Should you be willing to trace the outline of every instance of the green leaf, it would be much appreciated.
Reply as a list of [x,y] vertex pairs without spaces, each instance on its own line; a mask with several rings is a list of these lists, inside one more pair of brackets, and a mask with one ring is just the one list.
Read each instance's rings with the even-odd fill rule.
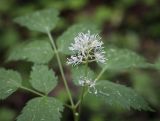
[[160,70],[160,56],[155,63],[154,66],[156,69]]
[[24,16],[18,17],[14,20],[17,23],[28,28],[28,29],[41,32],[46,33],[49,31],[50,31],[54,28],[55,28],[56,25],[59,19],[58,20],[58,16],[59,12],[57,10],[53,9],[49,9],[47,10],[43,10],[32,13]]
[[30,100],[24,108],[21,115],[17,118],[17,121],[60,121],[61,115],[61,113],[59,112],[63,111],[63,108],[62,103],[55,99],[51,97],[37,97],[39,98],[35,98],[31,100]]
[[57,76],[56,78],[54,72],[45,65],[34,65],[32,69],[30,82],[33,87],[37,90],[41,92],[45,92],[43,93],[48,94],[57,84]]
[[6,70],[2,68],[0,68],[0,99],[4,99],[6,98],[16,91],[21,84],[21,79],[22,81],[20,74],[18,72],[11,70]]
[[13,121],[16,115],[16,114],[15,110],[8,108],[2,106],[0,109],[0,121]]
[[129,50],[125,49],[109,48],[107,48],[106,51],[106,58],[107,60],[105,65],[101,65],[105,68],[111,70],[118,70],[137,67],[143,68],[148,67],[152,64],[147,63],[145,59],[146,58],[144,58],[133,52]]
[[122,85],[111,82],[104,80],[106,81],[101,81],[97,83],[96,87],[97,91],[97,95],[96,93],[97,98],[99,98],[103,100],[105,100],[106,103],[110,105],[119,106],[123,108],[127,108],[128,109],[133,108],[139,110],[151,110],[151,108],[149,107],[147,102],[133,90],[132,89]]
[[39,64],[44,63],[48,63],[52,58],[54,54],[54,53],[50,44],[48,41],[41,41],[35,40],[37,41],[25,42],[20,44],[15,47],[16,48],[11,49],[10,53],[9,54],[8,61],[12,61],[13,59],[13,61],[22,60],[26,60],[30,62],[38,63]]
[[88,32],[89,29],[92,34],[94,33],[95,34],[99,33],[98,27],[94,24],[93,24],[86,22],[82,22],[84,23],[80,23],[73,25],[64,32],[57,40],[57,46],[58,44],[59,51],[65,54],[72,54],[72,53],[68,48],[70,45],[74,40],[74,39],[78,34],[78,33],[82,32],[86,32],[84,33]]
[[148,101],[154,105],[159,105],[158,94],[158,93],[155,88],[154,84],[154,80],[152,79],[151,75],[145,72],[137,71],[133,71],[131,75],[130,74],[132,82],[132,83],[135,90],[147,98]]
[[72,75],[73,81],[75,85],[79,85],[79,80],[82,79],[86,78],[89,79],[94,79],[95,77],[95,75],[93,71],[88,67],[87,70],[87,77],[86,75],[85,71],[86,73],[86,67],[84,66],[79,66],[77,67],[72,68],[71,72],[72,70]]

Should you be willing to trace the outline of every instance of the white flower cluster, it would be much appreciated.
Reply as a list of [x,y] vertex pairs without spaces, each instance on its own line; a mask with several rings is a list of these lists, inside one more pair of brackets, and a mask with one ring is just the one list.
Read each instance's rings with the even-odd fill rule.
[[82,63],[91,62],[95,61],[98,62],[105,63],[106,59],[104,55],[105,52],[103,50],[103,46],[102,48],[103,42],[99,40],[101,39],[98,34],[90,34],[90,31],[86,32],[88,33],[79,33],[74,39],[74,43],[71,43],[71,47],[70,45],[69,50],[73,51],[74,55],[73,55],[69,58],[67,58],[67,64],[77,65],[78,64]]
[[[80,86],[88,86],[89,88],[88,89],[89,93],[92,93],[94,91],[95,94],[97,94],[97,89],[95,88],[96,82],[96,81],[91,80],[84,78],[83,78],[80,80],[79,81]],[[92,92],[92,90],[93,90],[93,91]]]

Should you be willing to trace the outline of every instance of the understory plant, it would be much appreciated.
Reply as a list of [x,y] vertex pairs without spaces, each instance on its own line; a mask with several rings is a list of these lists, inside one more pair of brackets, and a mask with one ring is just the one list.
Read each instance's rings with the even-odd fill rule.
[[[57,38],[54,38],[54,33],[53,36],[51,32],[56,26],[60,20],[58,16],[59,12],[54,9],[48,9],[35,12],[24,16],[18,17],[13,21],[31,30],[39,32],[46,36],[46,38],[42,40],[37,39],[24,42],[19,44],[11,50],[7,58],[7,62],[12,61],[24,60],[25,61],[32,62],[33,64],[30,74],[30,78],[29,81],[32,87],[28,87],[22,84],[22,78],[19,72],[10,69],[0,68],[0,99],[3,100],[19,89],[28,91],[37,95],[37,97],[32,99],[27,103],[23,109],[21,114],[17,117],[17,121],[60,121],[64,108],[69,108],[73,113],[73,117],[74,121],[80,121],[80,113],[82,109],[83,101],[86,96],[90,95],[97,98],[105,103],[110,105],[117,106],[127,109],[132,108],[138,110],[152,110],[146,101],[138,94],[133,89],[120,84],[109,81],[105,78],[101,79],[101,76],[107,71],[117,70],[122,70],[132,68],[147,68],[152,66],[152,64],[148,63],[146,59],[135,53],[130,50],[107,46],[104,44],[102,39],[99,34],[100,34],[98,27],[90,22],[84,22],[75,24],[70,27],[61,35]],[[64,86],[68,97],[69,103],[61,101],[58,97],[53,97],[48,94],[59,84],[59,81],[63,81]],[[73,90],[71,90],[68,84],[68,81],[73,81],[75,87],[81,89],[76,96],[73,96]],[[48,65],[54,65],[53,61],[57,63],[59,68],[60,74],[59,79],[56,75],[53,68]],[[69,68],[72,78],[65,78],[67,77],[64,70],[65,68]],[[91,68],[90,64],[94,64],[97,67],[101,69],[98,73],[96,68],[94,69],[95,66]]]

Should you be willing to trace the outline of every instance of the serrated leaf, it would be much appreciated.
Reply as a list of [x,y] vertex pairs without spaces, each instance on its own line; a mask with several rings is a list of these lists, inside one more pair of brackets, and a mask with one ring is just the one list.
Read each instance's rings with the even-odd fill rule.
[[35,41],[25,42],[18,45],[12,49],[11,50],[9,54],[8,61],[9,61],[26,60],[30,62],[32,62],[40,64],[48,63],[52,58],[54,54],[54,53],[51,46],[49,42],[44,40],[44,41],[37,40]]
[[94,33],[95,34],[99,33],[98,27],[94,24],[93,24],[86,22],[82,22],[84,23],[80,23],[73,25],[64,32],[57,40],[57,46],[58,44],[59,51],[65,54],[72,54],[72,53],[68,48],[70,45],[74,40],[74,39],[78,34],[78,33],[82,32],[86,32],[84,33],[88,32],[89,29],[92,34]]
[[151,108],[149,107],[147,102],[139,95],[132,89],[128,87],[122,85],[107,81],[101,81],[99,82],[98,82],[96,86],[97,92],[96,97],[100,98],[106,102],[108,104],[116,106],[120,106],[120,107],[129,109],[132,108],[139,110],[151,110]]
[[118,70],[130,68],[138,67],[142,68],[151,66],[150,65],[150,64],[146,62],[145,58],[142,57],[130,50],[125,49],[111,48],[107,48],[106,51],[106,58],[107,60],[105,65],[101,65],[105,68],[111,70]]
[[58,16],[59,12],[57,10],[53,9],[49,9],[47,10],[43,10],[32,13],[24,16],[18,17],[14,20],[17,23],[28,28],[28,29],[41,32],[46,33],[49,31],[50,31],[54,28],[55,28],[56,25],[59,19],[58,20]]
[[61,102],[60,102],[54,98],[50,97],[37,97],[39,98],[35,98],[31,100],[30,100],[24,108],[21,115],[17,118],[17,121],[60,121],[61,115],[62,110],[63,112],[63,107]]
[[32,71],[30,77],[31,77],[30,82],[33,87],[37,90],[46,94],[47,94],[53,89],[54,89],[57,84],[57,78],[52,70],[50,69],[45,65],[34,65],[32,69]]
[[16,91],[21,84],[21,79],[22,81],[20,74],[18,72],[11,70],[6,70],[2,68],[0,68],[0,99],[4,99],[6,98]]
[[95,75],[93,71],[88,67],[87,70],[87,75],[86,72],[86,67],[84,66],[80,66],[72,68],[71,72],[72,70],[72,78],[75,85],[79,85],[79,80],[82,79],[86,78],[89,79],[94,79],[95,77]]

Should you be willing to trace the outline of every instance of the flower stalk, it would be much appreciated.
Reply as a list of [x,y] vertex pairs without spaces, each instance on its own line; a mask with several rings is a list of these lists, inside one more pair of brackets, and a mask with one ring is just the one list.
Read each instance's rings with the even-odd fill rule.
[[[47,32],[51,44],[54,51],[56,55],[57,60],[61,74],[66,90],[71,104],[70,109],[71,107],[74,117],[74,121],[79,121],[81,111],[81,107],[83,102],[83,99],[86,94],[89,90],[90,94],[92,88],[94,92],[96,95],[97,91],[95,87],[95,83],[96,81],[99,77],[96,78],[95,81],[88,79],[87,80],[88,72],[88,63],[96,61],[96,62],[105,63],[106,59],[104,56],[103,46],[102,48],[103,42],[98,40],[102,39],[96,34],[91,35],[89,30],[88,33],[79,33],[74,39],[74,43],[71,43],[71,45],[69,48],[74,54],[69,58],[67,58],[67,64],[77,65],[81,64],[79,63],[85,64],[86,68],[85,69],[85,75],[84,79],[79,80],[79,83],[82,88],[81,94],[77,103],[75,104],[74,104],[72,96],[65,77],[64,72],[60,58],[54,41],[52,37],[50,32]],[[102,74],[98,75],[101,76],[101,75]]]
[[48,36],[50,40],[50,42],[55,52],[59,67],[62,78],[67,92],[68,96],[70,100],[71,106],[74,107],[74,103],[72,98],[71,93],[68,86],[64,73],[61,61],[59,55],[59,54],[56,47],[55,43],[52,37],[50,32],[47,32]]

